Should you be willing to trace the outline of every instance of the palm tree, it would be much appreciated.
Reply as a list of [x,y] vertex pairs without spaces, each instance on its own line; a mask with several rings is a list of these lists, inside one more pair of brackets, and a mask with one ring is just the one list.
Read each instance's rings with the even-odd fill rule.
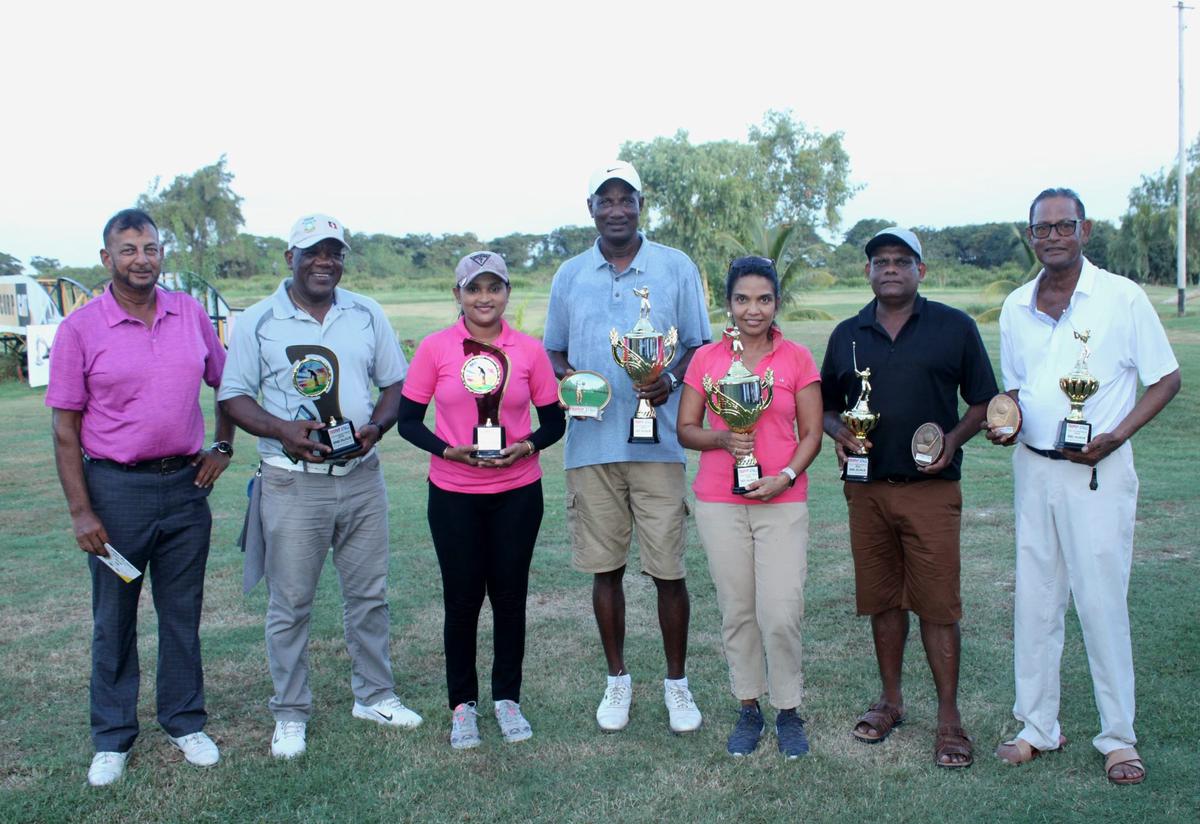
[[[808,229],[793,223],[785,223],[769,227],[762,219],[750,219],[742,237],[723,232],[722,239],[740,255],[756,255],[768,258],[774,262],[780,279],[780,307],[799,303],[799,293],[804,287],[812,284],[820,270],[810,263],[809,257],[827,252],[826,246],[810,230],[808,242],[801,245],[803,235],[796,229]],[[821,310],[810,309],[805,311],[823,319],[833,319]]]

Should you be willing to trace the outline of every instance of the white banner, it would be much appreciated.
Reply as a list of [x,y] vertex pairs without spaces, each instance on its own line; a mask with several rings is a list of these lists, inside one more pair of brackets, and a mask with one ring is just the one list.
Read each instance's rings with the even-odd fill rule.
[[26,326],[26,338],[28,366],[27,370],[29,385],[33,387],[40,387],[48,385],[49,377],[49,363],[50,351],[58,324],[45,324]]

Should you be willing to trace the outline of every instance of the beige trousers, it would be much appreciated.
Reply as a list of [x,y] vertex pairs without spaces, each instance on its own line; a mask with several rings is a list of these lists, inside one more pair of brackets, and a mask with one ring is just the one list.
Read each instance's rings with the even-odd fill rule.
[[773,707],[784,709],[799,707],[803,697],[801,622],[804,608],[803,588],[806,575],[809,516],[806,503],[774,503],[747,505],[696,501],[695,511],[697,526],[707,557],[722,616],[723,649],[730,671],[732,693],[740,700],[757,699],[766,692]]

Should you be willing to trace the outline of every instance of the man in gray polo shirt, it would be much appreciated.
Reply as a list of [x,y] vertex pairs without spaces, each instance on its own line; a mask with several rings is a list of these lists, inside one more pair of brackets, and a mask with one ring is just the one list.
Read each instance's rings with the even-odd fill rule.
[[[608,667],[608,684],[596,715],[601,730],[618,731],[627,725],[633,685],[624,660],[625,608],[623,578],[634,526],[637,530],[642,570],[655,581],[667,668],[664,692],[671,730],[684,733],[700,728],[701,715],[692,698],[684,671],[690,608],[683,561],[686,510],[685,501],[684,453],[676,438],[677,390],[695,349],[711,337],[698,267],[682,252],[650,241],[637,229],[644,203],[640,178],[631,164],[615,160],[595,171],[589,183],[587,205],[600,236],[594,246],[562,265],[553,279],[544,342],[559,379],[579,369],[601,373],[613,387],[613,399],[602,420],[573,420],[566,438],[567,502],[575,569],[593,574],[593,606]],[[648,287],[652,326],[662,334],[676,326],[679,336],[678,356],[655,382],[635,387],[614,360],[608,333],[629,331],[638,319],[641,301],[632,290]],[[627,444],[630,422],[640,397],[657,407],[659,444]]]
[[[309,618],[318,580],[330,547],[343,592],[345,637],[352,664],[353,716],[389,726],[412,728],[422,720],[396,698],[388,651],[389,613],[386,590],[389,549],[387,495],[375,444],[395,420],[407,364],[384,312],[374,300],[337,287],[349,247],[342,224],[326,215],[308,215],[293,225],[285,258],[292,273],[272,295],[248,308],[235,326],[218,397],[225,412],[244,430],[259,437],[262,530],[266,545],[265,571],[270,597],[266,620],[266,646],[275,692],[269,704],[276,721],[271,750],[276,758],[291,758],[304,753],[312,699],[308,683],[307,653]],[[353,422],[360,447],[334,461],[325,459],[332,446],[313,440],[314,431],[329,425],[316,410],[328,407],[328,397],[312,400],[322,387],[337,398],[343,416]],[[294,347],[320,345],[334,354],[304,354]],[[372,405],[372,386],[382,390]]]

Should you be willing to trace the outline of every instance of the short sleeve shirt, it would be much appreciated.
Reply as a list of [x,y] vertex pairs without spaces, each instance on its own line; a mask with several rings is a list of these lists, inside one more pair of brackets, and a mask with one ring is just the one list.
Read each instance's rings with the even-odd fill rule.
[[[337,355],[339,370],[334,381],[342,414],[357,427],[366,423],[373,411],[372,387],[388,387],[405,379],[407,362],[383,310],[373,299],[336,287],[333,304],[320,323],[292,302],[286,289],[291,280],[286,278],[272,295],[253,305],[237,317],[218,397],[221,401],[244,395],[258,400],[268,414],[287,420],[316,418],[316,408],[295,387],[292,376],[293,362],[285,355],[288,345],[319,344],[332,350]],[[281,444],[275,439],[259,437],[258,450],[263,457],[284,456]]]
[[[872,481],[887,478],[923,479],[930,477],[918,471],[911,452],[911,440],[917,428],[929,421],[948,431],[959,423],[958,395],[970,406],[989,401],[998,391],[991,365],[974,320],[961,311],[917,295],[913,313],[894,341],[876,319],[877,300],[872,300],[856,316],[840,322],[831,335],[821,371],[824,411],[844,412],[856,405],[862,385],[852,366],[855,343],[859,370],[871,369],[869,408],[881,415],[878,424],[867,437],[872,443],[870,469]],[[947,480],[960,480],[962,452],[959,448],[947,468],[935,477]]]
[[654,329],[665,334],[674,326],[679,338],[675,356],[712,338],[698,268],[683,252],[653,242],[640,235],[643,243],[627,270],[618,273],[600,252],[599,239],[590,249],[563,263],[553,279],[543,342],[549,351],[565,352],[573,369],[595,371],[609,380],[613,395],[600,420],[570,421],[565,444],[564,463],[567,469],[596,464],[637,461],[685,463],[685,457],[676,435],[678,395],[674,392],[663,405],[654,408],[658,421],[660,444],[627,444],[631,419],[638,403],[631,379],[613,359],[609,332],[625,333],[633,327],[640,315],[640,298],[632,293],[634,288],[649,287],[650,321]]
[[[773,337],[771,349],[752,370],[761,378],[769,368],[774,372],[773,400],[756,423],[754,452],[764,476],[777,475],[790,462],[798,446],[795,395],[802,389],[819,380],[817,367],[808,349],[777,334]],[[800,473],[793,485],[767,503],[733,494],[734,461],[727,451],[715,449],[703,451],[693,489],[699,501],[746,504],[803,502],[807,500],[807,472]],[[684,382],[704,396],[703,379],[706,375],[716,382],[727,373],[733,358],[731,341],[725,339],[701,347],[692,358]],[[728,430],[728,425],[706,405],[706,416],[709,427],[715,430]],[[813,423],[820,428],[820,420]]]
[[1037,290],[1043,275],[1008,295],[1000,316],[1002,373],[1007,389],[1018,389],[1023,421],[1018,440],[1037,449],[1052,449],[1057,438],[1059,424],[1069,411],[1069,401],[1057,382],[1073,368],[1082,350],[1076,332],[1089,334],[1087,369],[1099,382],[1099,389],[1083,406],[1084,418],[1093,425],[1093,435],[1111,431],[1130,413],[1136,401],[1138,380],[1149,386],[1179,368],[1158,316],[1142,288],[1128,279],[1102,270],[1085,259],[1076,288],[1064,313],[1058,321],[1036,308]]
[[[424,338],[415,353],[403,391],[404,397],[421,404],[435,403],[435,435],[450,445],[470,444],[473,440],[475,426],[480,423],[476,397],[466,389],[462,380],[462,369],[469,356],[462,345],[470,336],[462,319],[457,324]],[[507,444],[511,445],[528,437],[532,431],[530,405],[541,406],[557,403],[557,383],[548,357],[540,341],[513,329],[502,320],[502,332],[491,344],[503,352],[507,359],[508,377],[499,411],[499,423],[505,427]],[[519,460],[501,470],[475,467],[430,456],[429,481],[447,491],[478,494],[503,492],[533,483],[542,476],[538,456]]]
[[49,388],[44,402],[50,407],[81,412],[81,446],[87,455],[126,464],[196,453],[204,444],[205,424],[199,400],[201,382],[217,387],[227,355],[206,312],[191,295],[155,288],[155,319],[150,327],[125,312],[112,295],[110,284],[101,296],[70,313],[58,327],[51,350]]

